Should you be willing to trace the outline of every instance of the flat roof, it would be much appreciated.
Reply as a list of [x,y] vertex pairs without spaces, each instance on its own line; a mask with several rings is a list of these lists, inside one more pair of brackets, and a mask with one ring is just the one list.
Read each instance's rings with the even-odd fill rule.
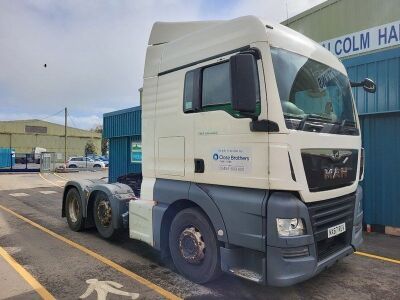
[[141,110],[141,106],[137,106],[129,108],[128,108],[115,111],[103,114],[103,117],[109,117],[122,114],[131,112]]

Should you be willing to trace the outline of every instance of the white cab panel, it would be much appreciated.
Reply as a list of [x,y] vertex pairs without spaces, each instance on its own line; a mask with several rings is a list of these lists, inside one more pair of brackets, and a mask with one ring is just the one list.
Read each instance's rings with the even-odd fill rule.
[[129,202],[129,224],[130,238],[136,239],[144,242],[152,246],[154,245],[153,236],[153,229],[152,210],[155,203],[154,201],[142,200],[133,200]]
[[157,175],[166,175],[179,176],[183,177],[185,174],[185,137],[164,137],[159,139],[158,148],[158,169]]

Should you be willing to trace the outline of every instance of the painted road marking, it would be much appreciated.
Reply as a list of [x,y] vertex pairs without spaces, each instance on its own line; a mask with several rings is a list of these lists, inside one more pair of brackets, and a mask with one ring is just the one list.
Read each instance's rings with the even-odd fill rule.
[[361,256],[363,256],[375,259],[389,262],[397,264],[400,264],[400,260],[398,260],[381,256],[371,254],[363,252],[358,251],[354,253]]
[[1,256],[8,262],[11,267],[13,267],[18,274],[33,288],[35,292],[39,294],[42,298],[46,300],[55,299],[34,277],[19,264],[1,247],[0,248],[0,256]]
[[55,176],[60,178],[64,181],[68,181],[69,179],[65,177],[59,175],[55,173],[52,174],[55,175]]
[[11,195],[9,196],[18,197],[24,197],[29,196],[29,194],[23,193],[13,193],[8,195]]
[[120,289],[124,286],[120,284],[112,281],[100,281],[96,279],[89,279],[85,281],[89,285],[87,289],[84,294],[83,294],[78,298],[83,299],[84,299],[88,297],[95,291],[96,291],[98,296],[96,300],[106,300],[108,293],[109,293],[121,296],[126,296],[131,298],[132,299],[136,299],[141,295],[137,293],[126,292],[121,290]]
[[58,192],[55,191],[41,191],[39,192],[45,195],[54,194]]
[[180,300],[181,298],[175,295],[159,286],[155,284],[135,273],[127,269],[107,258],[87,248],[52,231],[44,227],[17,213],[12,210],[0,205],[1,209],[13,215],[23,221],[44,232],[65,243],[83,252],[107,265],[118,271],[123,274],[133,279],[158,293],[168,299]]
[[38,173],[38,174],[42,179],[51,184],[60,188],[63,188],[63,186],[57,184],[49,180],[44,177],[43,176],[41,173]]

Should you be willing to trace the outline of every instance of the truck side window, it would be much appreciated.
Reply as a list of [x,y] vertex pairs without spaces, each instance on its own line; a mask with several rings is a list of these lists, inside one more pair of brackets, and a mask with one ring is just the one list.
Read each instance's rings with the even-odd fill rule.
[[[183,109],[185,113],[193,113],[193,112],[222,110],[236,118],[247,117],[232,109],[231,100],[231,91],[230,68],[229,62],[226,61],[221,63],[192,70],[187,72],[185,76],[183,98]],[[257,108],[257,115],[259,115],[261,111],[260,93],[258,95]],[[259,84],[257,81],[258,91],[259,92]]]
[[184,110],[185,112],[190,111],[193,109],[193,96],[194,76],[194,71],[190,71],[185,75],[184,92],[183,102],[184,104]]
[[213,105],[220,105],[227,104],[231,102],[231,85],[229,73],[229,62],[211,66],[203,69],[202,86],[202,107]]

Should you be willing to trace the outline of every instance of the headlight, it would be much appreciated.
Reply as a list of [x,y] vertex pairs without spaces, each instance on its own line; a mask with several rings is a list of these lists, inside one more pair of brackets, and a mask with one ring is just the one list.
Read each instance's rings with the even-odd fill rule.
[[277,229],[279,236],[285,236],[283,237],[292,236],[297,236],[305,234],[304,224],[303,223],[302,219],[298,218],[286,219],[276,218],[277,224]]

